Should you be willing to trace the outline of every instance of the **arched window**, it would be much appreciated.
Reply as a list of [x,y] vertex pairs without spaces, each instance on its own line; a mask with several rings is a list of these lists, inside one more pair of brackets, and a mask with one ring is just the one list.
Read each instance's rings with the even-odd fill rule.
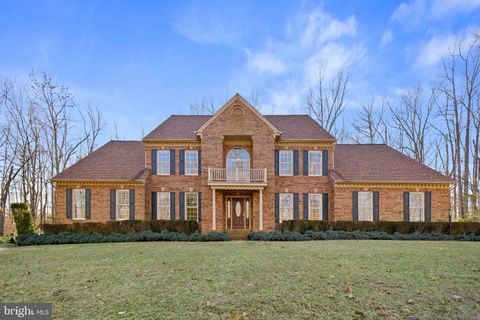
[[227,154],[226,161],[226,165],[227,169],[250,169],[250,156],[248,152],[244,149],[240,147],[235,147],[230,150]]

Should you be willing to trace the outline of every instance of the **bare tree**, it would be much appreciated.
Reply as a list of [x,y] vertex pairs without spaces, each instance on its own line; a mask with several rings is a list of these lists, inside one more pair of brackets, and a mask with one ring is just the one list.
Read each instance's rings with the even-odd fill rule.
[[213,115],[216,111],[216,107],[213,98],[203,98],[200,102],[192,103],[190,105],[190,110],[191,114],[198,115]]
[[341,122],[340,119],[345,110],[346,98],[351,75],[349,70],[346,66],[337,71],[337,72],[333,79],[327,83],[324,70],[320,70],[318,73],[316,86],[309,88],[306,97],[306,109],[309,115],[313,117],[321,126],[340,140],[345,137],[345,128],[340,126]]
[[370,99],[372,100],[366,101],[362,104],[361,109],[358,113],[358,115],[352,123],[354,130],[354,135],[353,140],[357,143],[368,143],[372,144],[377,143],[389,143],[390,131],[385,119],[385,106],[389,104],[387,99],[383,100],[381,105],[378,109],[375,104],[375,99]]
[[93,152],[96,148],[99,137],[102,132],[105,128],[107,124],[103,121],[103,117],[102,113],[98,107],[93,107],[90,103],[86,107],[84,112],[80,112],[84,129],[84,137],[86,137],[86,141],[85,141],[87,149],[87,154]]

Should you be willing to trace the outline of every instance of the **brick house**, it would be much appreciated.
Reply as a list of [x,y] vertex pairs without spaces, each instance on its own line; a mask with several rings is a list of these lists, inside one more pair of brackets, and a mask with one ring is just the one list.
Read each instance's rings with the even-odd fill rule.
[[348,145],[336,144],[336,140],[308,115],[262,115],[238,93],[213,116],[195,115],[172,115],[140,141],[111,141],[53,178],[56,197],[56,223],[68,223],[81,221],[104,222],[113,220],[188,219],[200,221],[202,231],[219,230],[274,230],[283,220],[300,219],[318,220],[401,221],[446,221],[450,211],[450,179],[385,145]]

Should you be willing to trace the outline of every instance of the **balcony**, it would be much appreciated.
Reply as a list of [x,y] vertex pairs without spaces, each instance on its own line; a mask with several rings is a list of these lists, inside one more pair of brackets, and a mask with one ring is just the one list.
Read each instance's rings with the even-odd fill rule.
[[208,184],[214,186],[229,186],[227,185],[236,186],[267,186],[267,169],[236,169],[214,168],[208,168]]

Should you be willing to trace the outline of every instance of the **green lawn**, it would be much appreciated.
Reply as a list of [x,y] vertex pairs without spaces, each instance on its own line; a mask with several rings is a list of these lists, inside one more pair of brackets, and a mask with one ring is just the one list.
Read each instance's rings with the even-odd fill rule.
[[[219,319],[339,319],[368,318],[406,319],[415,316],[419,319],[477,319],[480,315],[480,243],[451,242],[347,241],[318,241],[286,243],[240,241],[217,243],[182,243],[160,242],[89,244],[11,248],[0,250],[0,274],[1,302],[53,302],[54,319],[158,319],[162,318]],[[453,295],[461,296],[457,302]]]

